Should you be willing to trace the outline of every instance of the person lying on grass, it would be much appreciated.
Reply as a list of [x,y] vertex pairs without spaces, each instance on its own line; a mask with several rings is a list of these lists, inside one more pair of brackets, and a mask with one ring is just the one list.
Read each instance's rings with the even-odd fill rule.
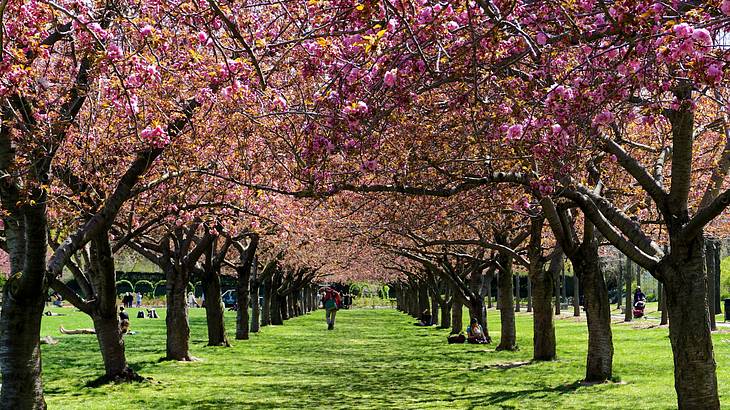
[[468,343],[475,344],[484,344],[488,343],[488,341],[481,326],[478,322],[476,318],[471,318],[471,322],[469,327],[467,329],[467,335],[468,335],[467,339]]

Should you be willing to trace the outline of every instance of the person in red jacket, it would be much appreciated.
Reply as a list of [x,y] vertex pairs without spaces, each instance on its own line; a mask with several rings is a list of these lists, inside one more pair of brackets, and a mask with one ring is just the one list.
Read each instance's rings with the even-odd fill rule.
[[327,287],[324,292],[322,300],[323,305],[326,312],[326,321],[328,325],[328,330],[333,330],[335,321],[336,313],[341,305],[341,298],[340,293],[329,287]]

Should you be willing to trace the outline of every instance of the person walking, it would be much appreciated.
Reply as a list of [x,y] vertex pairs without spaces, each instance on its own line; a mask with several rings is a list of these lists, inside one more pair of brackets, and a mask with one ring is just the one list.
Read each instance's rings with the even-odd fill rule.
[[136,297],[136,307],[139,308],[141,307],[142,300],[142,296],[141,292],[137,292]]
[[341,299],[340,293],[333,289],[329,287],[325,289],[325,291],[322,300],[323,305],[326,312],[326,321],[328,325],[328,330],[333,330],[334,328],[336,314],[338,309],[341,304]]

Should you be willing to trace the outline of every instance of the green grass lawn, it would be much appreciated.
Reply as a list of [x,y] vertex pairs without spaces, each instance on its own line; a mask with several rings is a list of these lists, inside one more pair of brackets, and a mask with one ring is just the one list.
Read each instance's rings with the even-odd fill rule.
[[[495,341],[493,345],[446,345],[447,330],[414,327],[412,318],[391,309],[364,309],[339,311],[337,329],[327,332],[322,310],[288,321],[282,326],[266,327],[249,341],[235,341],[232,348],[207,347],[204,310],[191,310],[191,351],[202,361],[192,363],[160,362],[165,346],[165,319],[132,319],[132,328],[139,333],[126,337],[128,360],[141,375],[152,378],[149,382],[91,387],[85,385],[102,374],[103,368],[94,335],[60,335],[57,328],[92,327],[89,319],[70,308],[62,308],[63,317],[43,317],[43,335],[51,335],[59,340],[59,345],[43,346],[43,358],[46,399],[50,408],[66,409],[249,408],[373,408],[485,408],[566,409],[625,408],[666,409],[675,407],[671,354],[666,328],[633,328],[654,323],[650,321],[614,325],[614,372],[620,382],[586,387],[577,383],[583,375],[587,337],[585,323],[569,318],[557,320],[559,361],[531,364],[531,316],[523,313],[518,316],[518,334],[521,350],[517,352],[494,352],[499,336],[498,312],[489,311],[490,332]],[[730,402],[730,334],[714,334],[721,400]],[[228,329],[233,330],[233,312],[228,312]]]

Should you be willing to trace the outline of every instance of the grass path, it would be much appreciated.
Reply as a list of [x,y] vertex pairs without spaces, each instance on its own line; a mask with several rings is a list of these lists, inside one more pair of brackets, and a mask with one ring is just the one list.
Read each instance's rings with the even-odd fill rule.
[[[153,378],[150,382],[89,388],[84,386],[103,372],[95,335],[66,336],[58,334],[58,327],[89,327],[92,323],[82,314],[65,307],[63,317],[44,317],[42,334],[57,337],[61,343],[54,346],[43,346],[44,380],[49,408],[68,409],[170,408],[213,409],[279,408],[296,409],[366,408],[370,409],[485,408],[547,409],[632,408],[638,403],[645,409],[675,408],[671,356],[666,328],[634,329],[632,325],[614,325],[615,373],[621,382],[594,386],[582,386],[577,383],[583,373],[586,338],[585,323],[568,318],[557,321],[559,361],[544,363],[531,363],[531,316],[518,314],[518,341],[523,350],[516,352],[494,352],[499,333],[498,312],[489,311],[490,331],[496,343],[488,346],[446,345],[446,330],[414,327],[412,318],[390,309],[340,311],[335,331],[327,332],[322,310],[287,322],[284,326],[266,327],[249,341],[236,342],[229,349],[206,347],[204,310],[191,310],[192,354],[202,360],[194,363],[158,362],[164,351],[164,320],[132,319],[132,328],[140,333],[127,337],[128,359],[141,375]],[[714,336],[719,372],[721,394],[730,400],[730,334],[719,333]],[[229,311],[228,326],[233,327],[233,316]]]

